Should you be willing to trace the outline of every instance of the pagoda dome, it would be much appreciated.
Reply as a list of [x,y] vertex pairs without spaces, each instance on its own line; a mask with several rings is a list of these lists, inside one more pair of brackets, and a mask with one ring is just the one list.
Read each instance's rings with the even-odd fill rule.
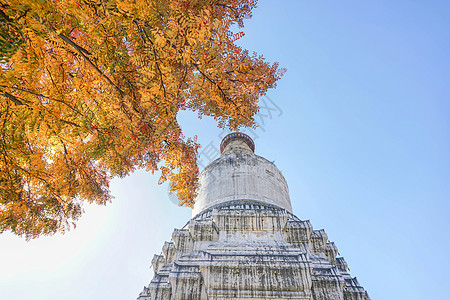
[[209,208],[232,201],[246,201],[259,202],[274,205],[287,210],[292,213],[292,208],[289,193],[288,186],[284,177],[278,168],[271,162],[264,158],[254,154],[254,142],[248,135],[238,132],[228,134],[222,141],[221,146],[221,156],[212,162],[200,173],[199,180],[200,187],[195,202],[193,213],[194,216]]

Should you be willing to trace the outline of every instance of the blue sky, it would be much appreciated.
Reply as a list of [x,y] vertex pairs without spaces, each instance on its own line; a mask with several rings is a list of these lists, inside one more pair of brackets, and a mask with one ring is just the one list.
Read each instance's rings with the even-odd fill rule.
[[[450,265],[445,256],[449,248],[450,210],[450,125],[450,36],[450,1],[305,1],[260,1],[252,20],[247,20],[244,30],[247,35],[239,42],[243,47],[264,55],[270,62],[277,61],[288,70],[276,89],[268,92],[267,105],[259,114],[260,129],[248,132],[255,140],[257,154],[275,162],[283,173],[289,185],[294,212],[301,219],[309,219],[316,230],[323,227],[348,263],[352,273],[368,291],[373,299],[446,299],[446,273]],[[0,299],[25,300],[134,299],[153,276],[149,267],[153,254],[160,253],[164,241],[170,239],[173,229],[182,227],[190,218],[190,209],[177,207],[169,198],[166,185],[157,186],[157,177],[141,171],[123,179],[115,179],[110,187],[116,199],[105,207],[85,206],[86,213],[76,229],[61,236],[46,237],[27,242],[8,234],[0,235]],[[205,151],[208,145],[219,145],[222,133],[211,119],[196,120],[196,114],[184,113],[179,117],[187,136],[197,135]],[[203,152],[202,161],[208,160]]]

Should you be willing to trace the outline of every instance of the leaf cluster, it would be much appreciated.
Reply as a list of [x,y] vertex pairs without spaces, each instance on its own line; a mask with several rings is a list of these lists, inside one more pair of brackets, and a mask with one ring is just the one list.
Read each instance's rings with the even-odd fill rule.
[[235,129],[241,126],[256,126],[253,117],[258,109],[258,98],[275,85],[282,72],[276,64],[268,64],[262,56],[254,55],[234,44],[244,33],[232,33],[231,28],[236,25],[242,28],[244,19],[250,17],[257,1],[247,0],[148,0],[144,1],[126,0],[1,0],[0,5],[0,209],[0,231],[8,230],[28,238],[68,230],[82,214],[82,201],[104,204],[112,199],[107,185],[112,176],[123,177],[139,167],[153,172],[161,169],[160,183],[170,179],[171,190],[177,192],[181,205],[193,206],[198,182],[197,152],[199,146],[194,139],[184,138],[176,117],[180,110],[198,111],[199,116],[210,116],[216,119],[219,126]]

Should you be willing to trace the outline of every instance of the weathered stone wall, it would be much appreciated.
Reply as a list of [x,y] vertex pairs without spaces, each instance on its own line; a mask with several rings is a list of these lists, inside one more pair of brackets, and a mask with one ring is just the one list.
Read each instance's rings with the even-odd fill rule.
[[174,300],[205,299],[297,299],[330,300],[369,299],[367,293],[359,284],[357,280],[349,275],[347,264],[342,257],[335,258],[338,251],[334,243],[327,242],[328,238],[324,230],[313,230],[309,221],[302,221],[283,208],[256,201],[235,201],[221,204],[205,210],[187,223],[183,229],[175,229],[172,236],[172,241],[164,244],[162,251],[163,255],[155,255],[152,264],[155,275],[149,286],[145,288],[138,299],[143,300],[169,299]]

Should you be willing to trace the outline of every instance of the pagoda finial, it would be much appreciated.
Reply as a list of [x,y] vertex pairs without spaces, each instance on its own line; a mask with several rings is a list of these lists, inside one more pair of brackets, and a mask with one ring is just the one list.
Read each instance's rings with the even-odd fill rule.
[[255,145],[252,139],[247,135],[243,133],[239,132],[234,132],[225,136],[222,141],[220,145],[221,154],[229,143],[235,140],[241,140],[247,144],[250,149],[251,149],[253,153],[255,149]]

